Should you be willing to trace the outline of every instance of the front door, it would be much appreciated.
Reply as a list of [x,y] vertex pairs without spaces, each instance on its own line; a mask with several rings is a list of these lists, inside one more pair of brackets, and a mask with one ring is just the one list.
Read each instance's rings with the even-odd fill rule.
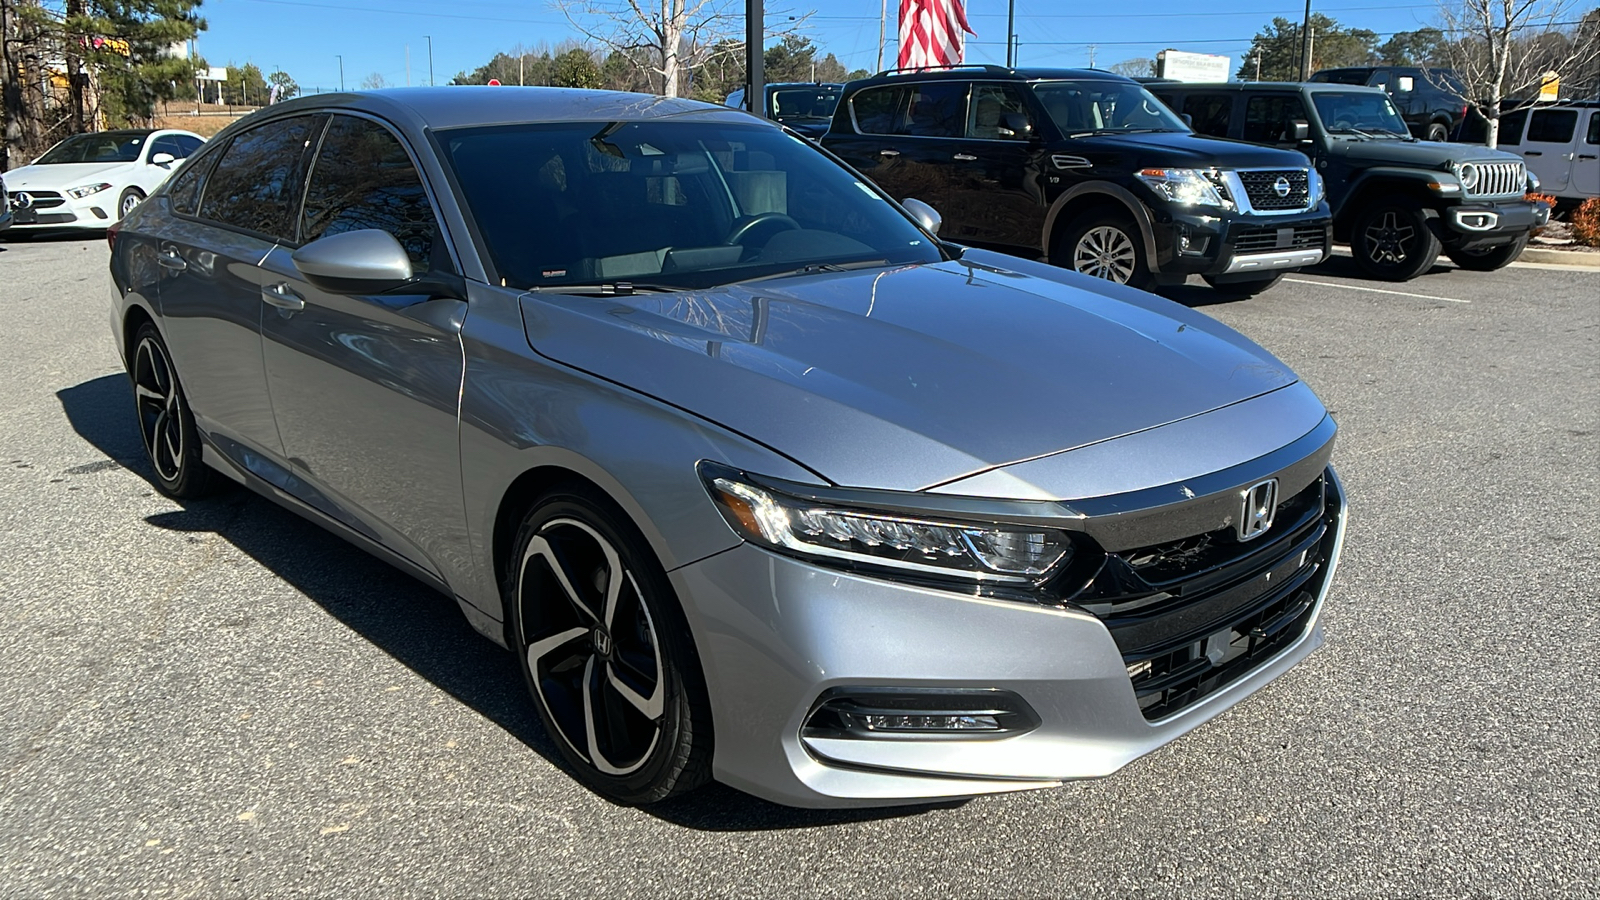
[[[290,488],[300,499],[448,582],[449,561],[465,544],[456,419],[464,363],[459,333],[467,311],[465,301],[409,294],[363,296],[329,293],[314,287],[297,272],[288,246],[278,246],[262,261],[263,353],[276,423],[286,453],[300,482]],[[298,231],[301,243],[352,230],[377,229],[394,235],[406,250],[416,273],[454,269],[424,185],[402,142],[384,125],[369,119],[337,114],[331,121],[308,178]]]

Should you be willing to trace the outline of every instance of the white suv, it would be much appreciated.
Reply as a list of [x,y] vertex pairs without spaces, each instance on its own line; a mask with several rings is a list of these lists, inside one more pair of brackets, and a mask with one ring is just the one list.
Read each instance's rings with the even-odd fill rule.
[[1600,196],[1600,101],[1572,101],[1509,113],[1502,120],[1499,145],[1501,149],[1521,155],[1529,171],[1537,176],[1541,184],[1540,191],[1565,200],[1580,200]]

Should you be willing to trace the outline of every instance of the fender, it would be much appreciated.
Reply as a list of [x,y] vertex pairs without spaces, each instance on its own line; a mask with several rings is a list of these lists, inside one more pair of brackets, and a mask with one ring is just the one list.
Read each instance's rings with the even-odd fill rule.
[[[1431,183],[1460,185],[1455,176],[1448,172],[1402,167],[1374,167],[1361,171],[1343,194],[1338,207],[1333,211],[1336,218],[1342,216],[1351,198],[1358,196],[1370,182],[1379,180],[1399,182],[1437,200],[1445,199],[1428,189],[1427,185]],[[1462,196],[1458,189],[1456,197]]]
[[1097,195],[1114,199],[1122,205],[1135,220],[1139,227],[1145,250],[1145,257],[1152,272],[1160,272],[1153,232],[1153,226],[1148,209],[1134,194],[1118,185],[1108,182],[1089,182],[1072,187],[1056,199],[1047,213],[1041,233],[1040,246],[1047,260],[1051,246],[1051,238],[1057,218],[1066,206],[1088,195]]

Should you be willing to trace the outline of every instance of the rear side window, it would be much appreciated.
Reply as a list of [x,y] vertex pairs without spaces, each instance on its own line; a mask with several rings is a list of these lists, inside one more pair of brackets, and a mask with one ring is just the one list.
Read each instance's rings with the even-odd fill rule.
[[1011,85],[997,84],[982,84],[974,86],[971,107],[968,118],[966,135],[970,138],[992,140],[1003,139],[1007,140],[1022,139],[1022,135],[1011,134],[1005,135],[1001,134],[1004,116],[1010,112],[1027,116],[1026,105],[1020,94]]
[[1528,116],[1527,110],[1518,110],[1501,117],[1498,141],[1499,146],[1521,144],[1522,132]]
[[1234,96],[1230,94],[1191,94],[1184,99],[1181,112],[1191,117],[1193,129],[1198,133],[1218,137],[1228,137]]
[[1533,112],[1528,127],[1526,140],[1530,142],[1569,143],[1572,139],[1577,123],[1578,111],[1573,109],[1564,110],[1538,110]]
[[184,215],[195,215],[200,195],[200,189],[205,179],[205,175],[214,160],[214,156],[200,159],[183,171],[172,181],[167,193],[172,210],[176,213]]
[[1251,96],[1246,103],[1243,140],[1255,143],[1281,143],[1289,140],[1290,125],[1297,120],[1306,121],[1308,117],[1299,96],[1284,94]]
[[860,91],[851,101],[852,108],[859,133],[871,134],[891,134],[900,133],[897,128],[900,109],[905,92],[903,87],[884,87]]
[[332,118],[308,181],[300,228],[300,241],[308,242],[327,236],[355,230],[376,229],[390,233],[401,243],[418,272],[433,268],[439,243],[439,226],[420,176],[401,142],[382,125],[366,119],[341,115]]
[[294,232],[294,214],[303,172],[305,152],[320,119],[310,116],[298,116],[269,122],[236,136],[220,158],[207,181],[199,212],[202,218],[281,240],[292,240]]
[[1600,144],[1600,112],[1591,113],[1586,140],[1586,144],[1595,145]]
[[945,137],[961,137],[966,112],[967,84],[963,82],[933,82],[913,85],[907,115],[907,128],[904,133],[916,136]]

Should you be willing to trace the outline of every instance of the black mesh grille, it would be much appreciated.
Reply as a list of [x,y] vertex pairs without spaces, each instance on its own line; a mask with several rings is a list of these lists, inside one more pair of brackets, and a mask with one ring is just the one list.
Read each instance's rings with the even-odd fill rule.
[[50,191],[27,191],[13,192],[11,201],[15,209],[18,193],[27,193],[31,199],[31,209],[47,209],[62,206],[66,202],[60,193]]
[[1257,227],[1240,230],[1234,237],[1235,252],[1260,252],[1277,250],[1318,249],[1326,246],[1327,226],[1317,224],[1280,227]]
[[[1300,169],[1283,170],[1239,171],[1237,175],[1243,185],[1252,209],[1266,211],[1302,209],[1309,205],[1309,181],[1307,171]],[[1280,180],[1287,185],[1287,193],[1279,193]]]

